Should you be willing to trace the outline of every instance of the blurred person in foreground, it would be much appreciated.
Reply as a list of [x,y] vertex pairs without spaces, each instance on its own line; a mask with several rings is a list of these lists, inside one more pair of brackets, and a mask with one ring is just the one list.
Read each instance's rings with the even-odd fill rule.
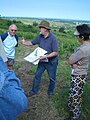
[[14,60],[15,56],[15,47],[19,46],[18,45],[18,36],[16,35],[17,27],[15,24],[11,24],[9,27],[9,28],[8,32],[6,32],[2,34],[1,35],[1,39],[3,43],[4,49],[8,60],[7,61],[7,65],[9,69],[13,69]]
[[[47,51],[47,55],[46,56],[44,55],[45,56],[40,56],[38,65],[35,76],[33,81],[33,85],[31,91],[30,89],[29,96],[30,96],[34,95],[38,93],[40,83],[41,77],[44,71],[47,70],[47,71],[50,81],[48,89],[48,95],[52,95],[54,94],[54,90],[56,81],[56,73],[58,62],[58,42],[54,34],[50,32],[50,23],[48,21],[42,20],[39,26],[40,32],[40,33],[34,40],[30,41],[22,40],[21,42],[23,45],[30,46],[38,44],[38,46],[42,48]],[[47,61],[44,60],[47,59]]]
[[70,113],[70,117],[69,117],[64,120],[78,120],[81,112],[81,110],[82,96],[84,87],[87,81],[87,74],[88,66],[90,58],[90,44],[88,40],[89,40],[90,32],[90,27],[87,26],[89,25],[83,24],[82,25],[78,25],[76,28],[76,32],[75,30],[74,34],[77,38],[81,45],[77,48],[77,49],[70,57],[68,61],[71,66],[72,70],[71,75],[71,80],[70,87],[69,96],[68,105]]
[[13,70],[10,70],[8,69],[6,64],[4,63],[8,60],[7,59],[2,43],[1,39],[0,41],[0,120],[15,120],[18,116],[19,115],[26,110],[27,106],[27,99],[24,93],[24,90],[21,88],[20,81],[16,76],[17,75],[15,75]]
[[0,55],[5,63],[7,63],[7,59],[3,46],[2,41],[0,36]]

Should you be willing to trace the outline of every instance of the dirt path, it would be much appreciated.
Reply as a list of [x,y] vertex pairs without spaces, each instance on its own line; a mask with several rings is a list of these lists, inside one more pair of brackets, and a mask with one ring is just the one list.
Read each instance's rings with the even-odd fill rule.
[[[40,85],[40,89],[38,95],[33,96],[28,98],[28,107],[26,111],[27,112],[22,113],[17,119],[18,120],[63,120],[63,118],[60,118],[58,113],[56,109],[54,107],[52,100],[52,98],[48,97],[47,92],[48,84],[48,80],[42,80]],[[28,93],[32,85],[32,83],[34,75],[26,72],[28,70],[25,70],[29,67],[30,67],[28,62],[24,62],[26,63],[23,63],[23,67],[18,69],[19,70],[15,70],[16,75],[21,79],[21,84],[24,89],[26,94]]]

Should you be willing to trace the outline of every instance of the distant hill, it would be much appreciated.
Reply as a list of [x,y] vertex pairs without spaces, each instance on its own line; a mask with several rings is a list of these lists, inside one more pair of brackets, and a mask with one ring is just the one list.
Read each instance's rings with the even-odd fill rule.
[[44,19],[52,21],[56,21],[69,22],[83,22],[87,23],[90,22],[90,20],[78,20],[70,19],[66,19],[54,18],[42,18],[30,17],[19,17],[7,16],[3,17],[5,16],[2,17],[1,15],[1,18],[20,18],[27,19],[31,19],[44,20],[42,19],[46,20]]

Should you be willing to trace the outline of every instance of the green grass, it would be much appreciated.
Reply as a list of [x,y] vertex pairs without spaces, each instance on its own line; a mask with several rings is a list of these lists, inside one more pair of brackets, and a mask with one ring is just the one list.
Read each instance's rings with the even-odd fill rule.
[[[57,30],[55,31],[51,30],[54,32],[58,39],[59,45],[59,62],[57,70],[57,80],[56,85],[54,98],[53,96],[52,100],[53,104],[56,109],[57,109],[60,116],[62,117],[62,116],[66,117],[68,114],[67,102],[69,89],[70,77],[70,67],[67,63],[67,60],[71,53],[73,52],[75,46],[76,48],[79,45],[76,39],[73,35],[73,30],[75,27],[75,23],[68,23],[62,22],[50,21],[51,25],[53,28],[57,28]],[[20,41],[21,39],[19,35],[19,46],[20,47],[16,48],[16,54],[14,68],[15,70],[21,68],[24,63],[25,65],[25,60],[23,58],[32,52],[37,46],[32,47],[28,47],[21,45]],[[89,120],[90,116],[90,91],[90,80],[89,82],[90,77],[89,75],[88,81],[84,89],[83,99],[82,106],[82,112],[80,118],[80,120]],[[28,73],[32,73],[34,76],[36,69],[36,67],[38,67],[31,64],[24,70]],[[35,18],[34,20],[30,19],[18,19],[18,18],[14,20],[21,21],[25,24],[28,24],[32,25],[35,20],[36,22]],[[65,26],[66,28],[66,32],[68,33],[64,33],[58,32],[58,28],[61,26]],[[32,33],[33,36],[36,36],[36,32],[35,35],[31,30],[30,33],[27,32],[27,33],[20,31],[19,32],[26,36],[31,33]],[[47,73],[44,73],[43,77],[46,78],[47,78]],[[19,118],[23,120],[24,119],[24,115],[23,118]],[[40,21],[38,20],[37,22],[39,23]],[[64,43],[62,47],[62,42]],[[1,32],[3,30],[1,29],[0,29]],[[72,30],[72,32],[68,32]],[[89,69],[90,71],[90,66]]]

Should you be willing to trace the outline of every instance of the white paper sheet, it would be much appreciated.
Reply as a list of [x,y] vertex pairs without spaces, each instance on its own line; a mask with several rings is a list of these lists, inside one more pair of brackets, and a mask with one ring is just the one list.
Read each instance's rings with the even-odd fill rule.
[[26,60],[34,64],[34,65],[38,64],[39,60],[39,57],[45,55],[43,54],[47,53],[47,51],[39,47],[37,47],[32,53],[24,58]]

